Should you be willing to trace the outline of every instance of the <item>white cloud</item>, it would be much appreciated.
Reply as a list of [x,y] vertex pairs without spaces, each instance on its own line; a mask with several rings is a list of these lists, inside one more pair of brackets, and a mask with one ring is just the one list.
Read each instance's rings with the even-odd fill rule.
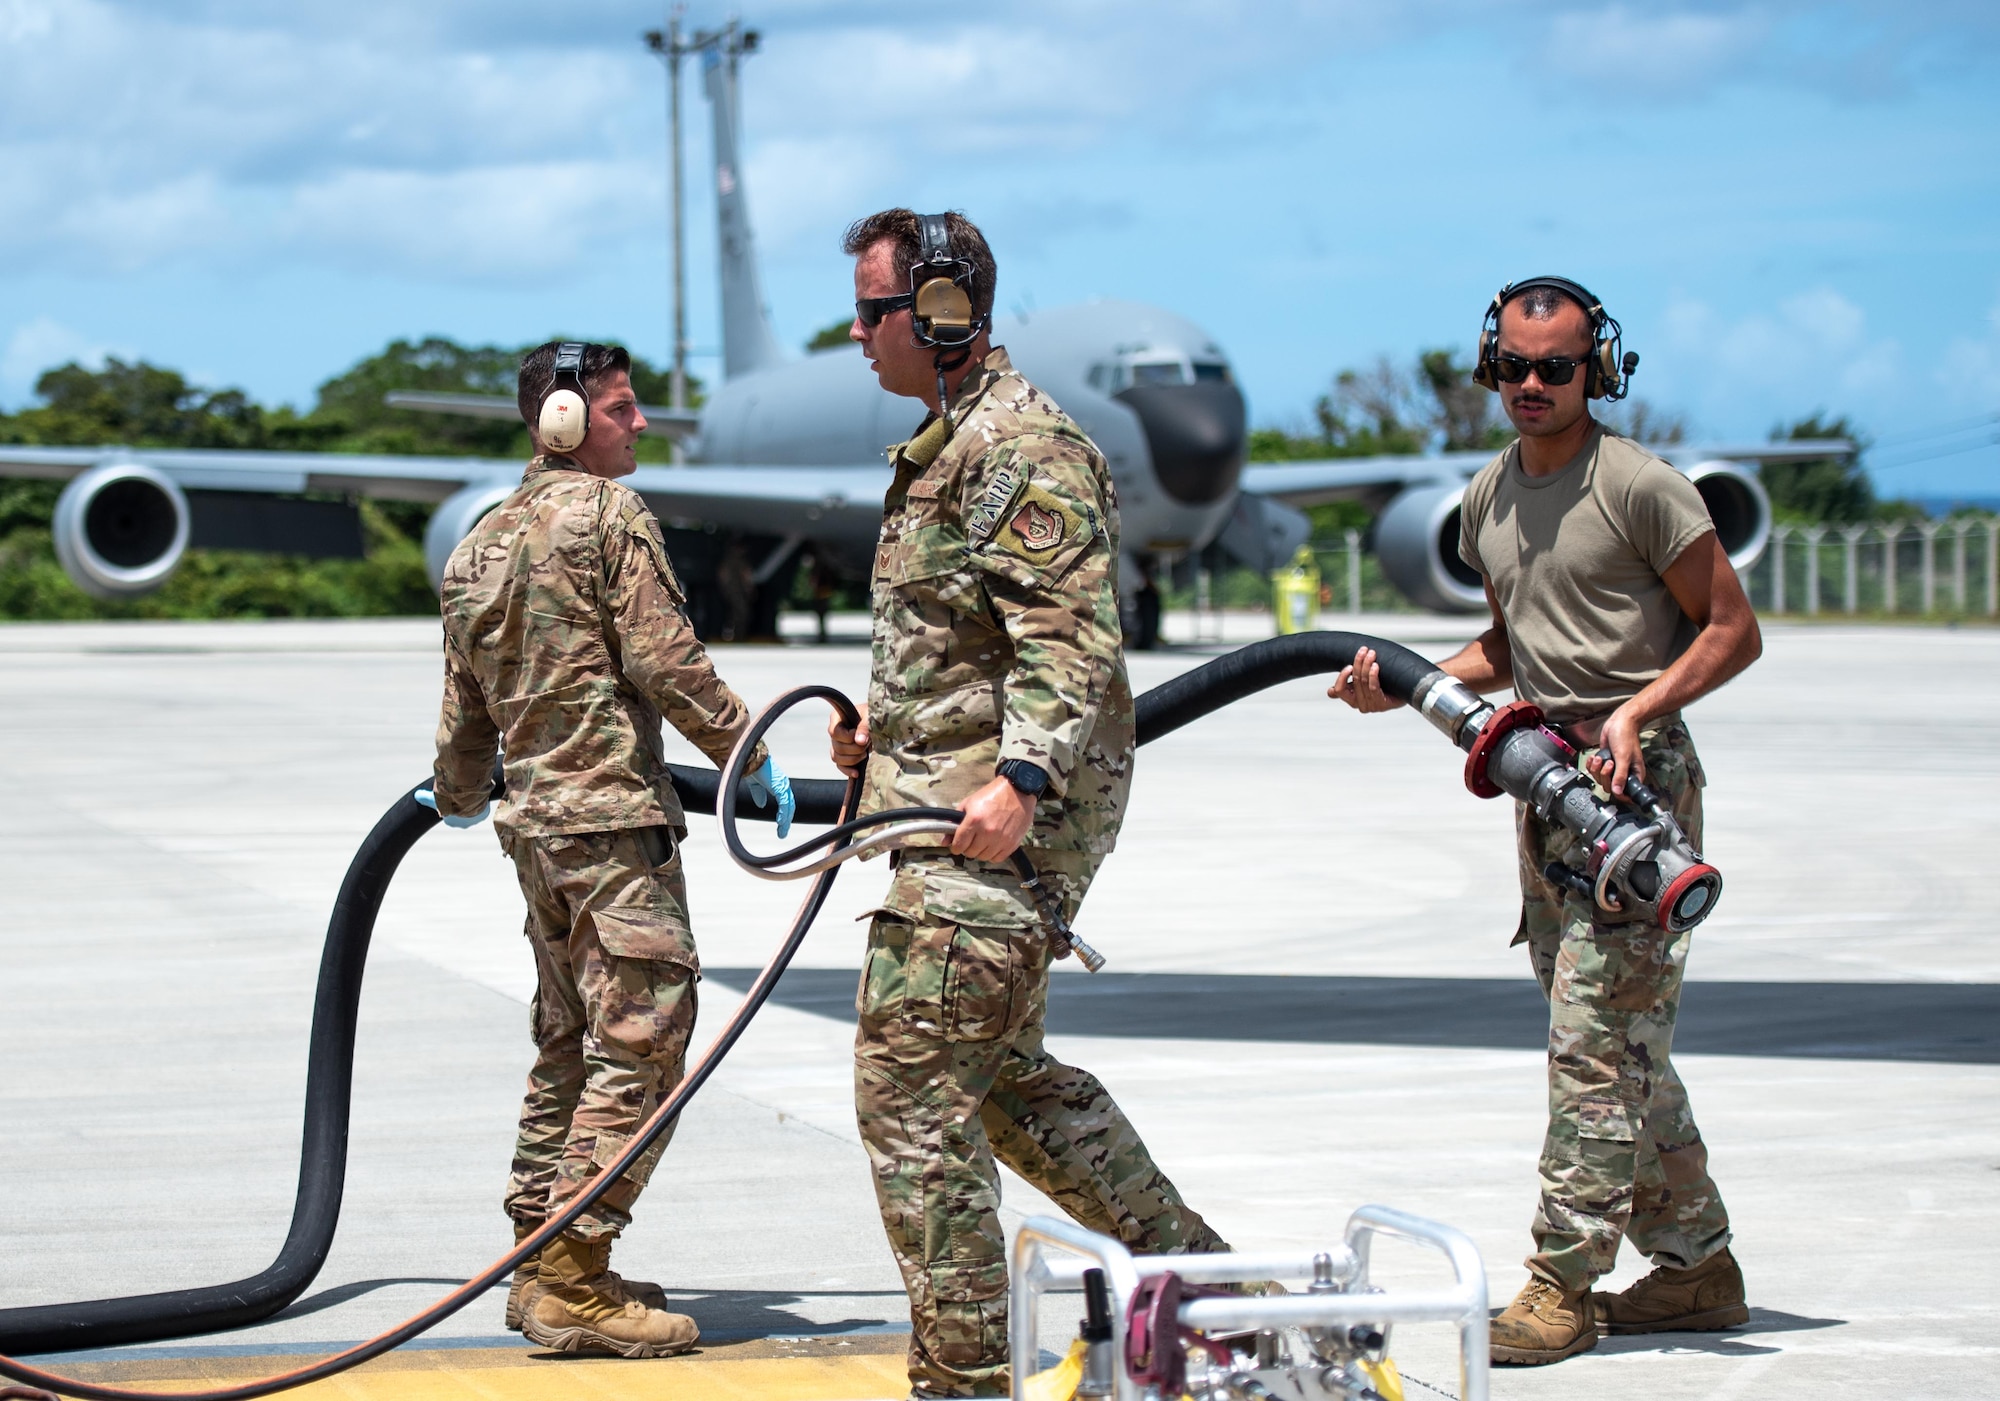
[[364,169],[343,171],[295,189],[277,227],[300,249],[338,263],[366,267],[395,266],[447,278],[550,273],[630,231],[657,227],[660,220],[658,186],[634,188],[628,170],[608,162],[556,161],[539,164],[491,167],[439,173]]
[[[41,315],[16,327],[0,351],[0,403],[17,406],[32,398],[35,382],[45,370],[70,362],[80,363],[91,369],[101,368],[107,355],[120,353],[117,348],[107,346],[51,318]],[[0,20],[4,20],[5,12],[0,10]],[[138,358],[125,351],[127,358]]]
[[1773,307],[1730,318],[1704,303],[1685,299],[1670,303],[1665,314],[1665,345],[1648,368],[1671,378],[1669,399],[1687,403],[1704,422],[1774,422],[1825,407],[1841,412],[1884,403],[1903,387],[1903,353],[1897,339],[1871,334],[1865,311],[1837,290],[1822,286],[1791,295]]
[[[553,254],[611,234],[656,230],[664,207],[660,67],[637,43],[637,29],[659,21],[654,4],[615,3],[553,23],[546,8],[503,0],[418,7],[253,0],[186,0],[169,8],[108,0],[0,0],[0,184],[9,190],[10,218],[0,225],[0,251],[18,267],[131,270],[186,258],[232,267],[310,256],[416,276],[506,277],[547,268]],[[1386,20],[1359,0],[1273,5],[1253,24],[1204,0],[1131,0],[1080,8],[1048,0],[994,20],[976,15],[912,27],[902,7],[779,3],[764,45],[745,68],[751,197],[767,247],[780,247],[939,171],[1021,164],[1098,139],[1121,124],[1168,127],[1197,120],[1199,98],[1242,74],[1309,62],[1416,24],[1427,4]],[[510,193],[507,181],[536,167],[555,175],[556,198],[582,201],[581,216]],[[692,137],[707,125],[698,63],[687,69]],[[706,162],[690,141],[690,173],[697,188]],[[455,236],[469,240],[464,259],[440,251]],[[559,164],[590,173],[589,189],[559,172]],[[602,215],[610,225],[584,229],[579,219]]]
[[2000,412],[2000,299],[1996,301],[1988,313],[1986,334],[1956,336],[1948,343],[1939,359],[1935,377],[1945,394],[1948,403],[1982,412]]
[[1559,13],[1550,23],[1548,43],[1524,58],[1548,83],[1571,84],[1594,101],[1611,103],[1632,97],[1683,98],[1698,96],[1737,73],[1754,57],[1770,26],[1757,12],[1730,14],[1638,8],[1617,4]]

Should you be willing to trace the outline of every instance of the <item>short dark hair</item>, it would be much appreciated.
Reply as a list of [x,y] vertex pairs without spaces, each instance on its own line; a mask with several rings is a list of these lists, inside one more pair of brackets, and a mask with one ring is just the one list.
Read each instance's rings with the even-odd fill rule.
[[[847,255],[859,258],[885,239],[892,243],[894,272],[904,279],[923,254],[918,214],[907,208],[891,208],[855,221],[846,231],[841,248]],[[961,213],[952,210],[945,215],[949,252],[971,266],[971,281],[967,289],[974,316],[989,317],[994,304],[997,270],[991,250],[980,229]]]
[[[549,341],[528,352],[522,361],[517,382],[517,405],[523,421],[532,429],[537,426],[542,402],[552,386],[556,357],[560,341]],[[631,357],[624,347],[591,343],[586,345],[581,376],[587,397],[594,398],[613,374],[630,374]]]
[[1551,286],[1542,285],[1529,288],[1508,301],[1505,306],[1518,308],[1525,319],[1536,320],[1551,320],[1565,303],[1576,306],[1589,318],[1591,309],[1562,289]]

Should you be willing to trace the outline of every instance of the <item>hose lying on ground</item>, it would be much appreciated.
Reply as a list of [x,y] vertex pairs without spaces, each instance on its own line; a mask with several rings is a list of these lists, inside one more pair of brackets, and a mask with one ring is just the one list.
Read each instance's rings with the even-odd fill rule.
[[[383,898],[401,860],[440,817],[411,796],[427,780],[402,794],[365,838],[344,878],[329,922],[310,1034],[300,1175],[291,1227],[276,1260],[259,1274],[224,1285],[0,1312],[0,1375],[74,1396],[120,1401],[161,1395],[64,1379],[19,1362],[12,1354],[115,1346],[242,1327],[277,1314],[305,1291],[325,1261],[338,1219],[343,1189],[357,1015],[368,946]],[[379,1337],[281,1376],[183,1396],[200,1401],[245,1401],[340,1372],[406,1342],[472,1301],[572,1223],[640,1156],[698,1091],[767,999],[823,904],[839,867],[831,864],[816,875],[784,940],[731,1019],[619,1158],[541,1229],[437,1304]],[[1358,633],[1302,633],[1256,643],[1185,673],[1137,699],[1137,734],[1144,744],[1248,695],[1285,681],[1341,669],[1363,646],[1377,650],[1385,691],[1401,700],[1436,666],[1407,648]],[[861,794],[858,781],[794,780],[798,822],[837,824],[852,821]],[[714,812],[724,775],[672,765],[674,785],[688,811]],[[856,713],[841,693],[820,686],[805,691],[828,699],[851,725]],[[770,810],[759,811],[738,783],[735,815],[769,820]],[[881,822],[907,819],[906,811],[872,815]],[[740,746],[731,768],[739,769],[747,746]]]

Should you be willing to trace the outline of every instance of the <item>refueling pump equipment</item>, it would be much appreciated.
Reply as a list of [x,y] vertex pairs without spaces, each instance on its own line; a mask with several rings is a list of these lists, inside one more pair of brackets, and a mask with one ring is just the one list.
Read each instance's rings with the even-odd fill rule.
[[1630,805],[1599,798],[1593,781],[1577,767],[1577,750],[1545,724],[1540,708],[1523,700],[1495,707],[1441,669],[1430,672],[1415,686],[1409,700],[1431,723],[1468,754],[1464,775],[1468,789],[1483,799],[1506,793],[1527,804],[1541,820],[1574,832],[1581,840],[1581,865],[1549,863],[1543,877],[1593,903],[1594,908],[1615,920],[1651,919],[1676,934],[1692,928],[1712,913],[1722,888],[1721,874],[1695,849],[1656,792],[1632,775],[1625,779]]
[[[1014,1401],[1063,1401],[1088,1397],[1130,1401],[1405,1401],[1404,1380],[1387,1352],[1392,1325],[1441,1321],[1457,1328],[1460,1401],[1488,1401],[1489,1323],[1484,1269],[1475,1246],[1456,1229],[1373,1204],[1351,1213],[1342,1244],[1324,1250],[1134,1256],[1119,1242],[1060,1219],[1031,1217],[1015,1236],[1010,1279],[1010,1366]],[[1455,1278],[1449,1289],[1385,1289],[1369,1282],[1370,1244],[1382,1234],[1437,1251],[1448,1260]],[[1055,1367],[1038,1372],[1040,1305],[1045,1294],[1082,1282],[1087,1309],[1077,1345]],[[1301,1294],[1272,1287],[1282,1280],[1308,1280]],[[1109,1294],[1108,1309],[1097,1301],[1098,1288]]]

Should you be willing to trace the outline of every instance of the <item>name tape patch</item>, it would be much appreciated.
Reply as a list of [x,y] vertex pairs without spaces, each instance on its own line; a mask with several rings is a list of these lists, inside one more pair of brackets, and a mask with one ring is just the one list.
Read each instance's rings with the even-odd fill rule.
[[1014,464],[1008,463],[1000,468],[967,517],[967,532],[975,542],[990,539],[999,525],[1002,514],[1013,497],[1022,480],[1021,475]]

